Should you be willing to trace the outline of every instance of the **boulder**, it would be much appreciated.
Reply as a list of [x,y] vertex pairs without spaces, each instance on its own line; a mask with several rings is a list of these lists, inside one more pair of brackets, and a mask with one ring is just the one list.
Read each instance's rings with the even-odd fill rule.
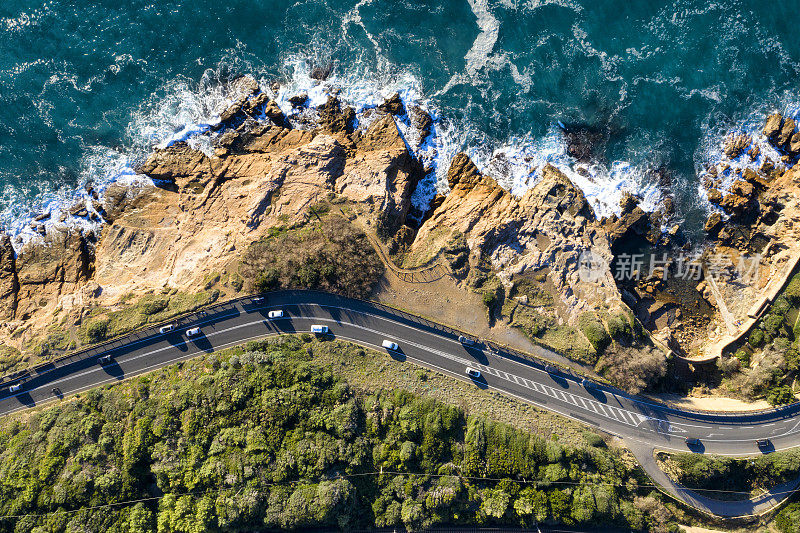
[[748,199],[752,197],[755,190],[752,184],[744,180],[736,180],[731,187],[731,192],[736,195],[738,195]]
[[285,116],[280,108],[277,103],[273,100],[269,100],[264,109],[265,115],[276,125],[281,126],[285,126],[288,124]]
[[433,122],[432,116],[423,109],[418,106],[414,106],[410,108],[412,113],[412,123],[419,132],[421,141],[425,139],[430,135]]
[[789,151],[795,154],[800,153],[800,132],[795,132],[790,138],[788,147]]
[[397,92],[388,98],[383,103],[378,106],[378,109],[384,112],[397,116],[401,116],[406,114],[405,108],[399,94]]
[[288,101],[291,104],[293,108],[297,108],[304,107],[308,101],[308,95],[304,93],[302,94],[291,97]]
[[718,233],[721,228],[723,224],[723,220],[722,215],[718,212],[713,212],[708,218],[704,226],[704,231],[712,235]]
[[180,188],[186,188],[190,183],[203,185],[212,179],[213,175],[209,158],[201,152],[190,148],[186,144],[179,143],[163,149],[156,149],[137,171],[154,179],[176,185]]
[[776,113],[769,116],[766,121],[765,125],[763,129],[763,134],[767,137],[772,141],[776,139],[778,135],[781,130],[783,119],[782,115]]
[[332,62],[322,66],[316,66],[312,68],[309,74],[310,78],[320,81],[324,81],[329,77],[333,70],[333,66]]
[[728,213],[734,216],[740,216],[748,212],[751,206],[748,198],[732,193],[725,195],[720,205]]
[[742,154],[747,147],[751,144],[752,140],[749,135],[742,133],[734,135],[730,135],[726,140],[724,144],[724,150],[723,150],[727,157],[732,159],[737,157]]
[[269,100],[269,97],[264,93],[260,92],[250,97],[242,104],[242,112],[251,117],[260,114],[261,110]]
[[718,204],[722,201],[723,195],[718,189],[712,188],[707,191],[707,196],[710,203]]
[[796,124],[794,120],[790,118],[785,118],[782,125],[780,132],[779,132],[775,141],[776,144],[781,147],[786,147],[788,144],[790,139],[794,133],[795,128]]

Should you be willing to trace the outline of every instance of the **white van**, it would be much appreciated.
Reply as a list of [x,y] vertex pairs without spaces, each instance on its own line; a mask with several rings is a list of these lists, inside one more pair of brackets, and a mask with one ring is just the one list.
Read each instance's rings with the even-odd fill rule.
[[162,326],[159,330],[160,333],[163,334],[169,333],[175,330],[175,325],[173,324],[167,324],[169,325]]
[[311,332],[317,334],[325,334],[329,333],[329,329],[328,326],[324,325],[312,325],[310,329]]
[[202,333],[199,327],[193,327],[195,328],[188,329],[186,332],[187,337],[193,337],[198,336]]
[[388,350],[393,351],[397,351],[399,348],[398,344],[389,340],[384,339],[382,343],[382,347]]
[[9,392],[13,393],[18,392],[22,389],[23,384],[24,383],[20,382],[9,387]]
[[281,318],[284,316],[284,312],[281,310],[273,310],[268,313],[268,318],[272,319]]

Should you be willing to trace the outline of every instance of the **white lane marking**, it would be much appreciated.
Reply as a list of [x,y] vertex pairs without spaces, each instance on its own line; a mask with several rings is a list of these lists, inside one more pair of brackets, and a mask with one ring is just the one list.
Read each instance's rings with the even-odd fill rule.
[[[409,344],[414,345],[424,350],[467,365],[480,368],[488,373],[509,381],[509,374],[504,372],[506,378],[502,378],[497,370],[475,363],[471,361],[420,345],[412,342],[406,341]],[[567,395],[574,398],[575,396],[570,393],[564,393],[546,385],[534,382],[530,382],[530,386],[524,385],[525,387],[536,391],[566,403],[572,403],[565,399]],[[329,306],[313,303],[306,303],[298,305],[310,305],[322,308],[329,308],[356,313],[361,315],[370,316],[377,319],[392,323],[418,333],[419,331],[409,326],[384,317],[343,307],[333,306]],[[586,399],[596,413],[609,419],[620,420],[611,409],[619,409],[595,401]],[[626,410],[621,410],[630,415],[634,421],[633,423],[624,416],[626,425],[637,426],[646,420],[660,420],[641,414]],[[377,334],[381,334],[381,332],[356,324],[338,321],[331,318],[317,318],[313,317],[297,316],[298,319],[309,320],[315,319],[317,320],[343,324],[366,330]],[[244,327],[248,327],[257,324],[265,322],[264,318],[256,321],[238,325],[205,335],[208,337]],[[126,358],[125,361],[130,361],[182,345],[187,345],[189,341],[187,340],[131,358]],[[548,373],[535,368],[513,360],[503,358],[504,361],[521,366],[529,371],[541,373],[549,375]],[[80,374],[73,375],[41,387],[39,388],[44,388],[53,383],[59,383],[75,377],[78,377],[102,370],[101,368],[97,368]],[[266,335],[261,335],[237,340],[230,345],[236,345],[257,338],[262,338]],[[800,420],[791,431],[772,437],[775,438],[788,435],[797,432],[797,426],[800,425]],[[101,382],[86,388],[92,388],[104,383],[111,382],[119,382],[115,377]],[[731,439],[729,440],[723,440],[718,442],[748,442],[753,439]],[[645,405],[653,405],[648,402],[644,402],[628,397],[623,398],[633,402]],[[687,427],[698,427],[709,428],[713,426],[696,426],[689,424],[676,423],[670,427],[680,425]],[[199,322],[200,325],[209,323],[218,322],[220,317],[213,318],[206,321]],[[129,345],[133,345],[141,343],[154,337],[153,336],[130,343]],[[454,340],[443,337],[438,338],[458,345],[462,345]],[[237,312],[222,316],[221,318],[228,318],[242,314]],[[37,390],[38,388],[24,391],[11,397],[14,397]],[[609,391],[609,395],[615,398],[619,401],[619,397]],[[164,365],[158,364],[151,368],[157,368]],[[562,394],[562,399],[555,395],[557,393]],[[773,423],[763,426],[766,427],[776,425]],[[686,431],[677,429],[673,431],[687,432]],[[269,306],[256,309],[265,309],[270,308]],[[246,308],[244,313],[249,314],[249,312]],[[175,360],[176,361],[186,357],[185,354],[183,357]],[[606,413],[607,408],[612,414]],[[203,351],[194,353],[199,355]],[[597,412],[597,408],[601,409],[601,412]],[[290,319],[294,317],[286,317],[286,319]],[[19,409],[28,408],[24,406]],[[15,412],[16,410],[8,412]],[[429,332],[423,332],[429,334]]]
[[[323,309],[331,309],[353,313],[384,321],[410,330],[416,333],[422,332],[422,330],[385,316],[381,316],[371,312],[361,311],[346,307],[310,302],[306,303],[291,303],[287,305],[308,306],[314,306]],[[610,391],[603,391],[621,404],[620,398],[638,404],[663,409],[663,406],[628,396],[620,396]],[[240,305],[246,315],[252,312],[283,307],[283,305],[274,305],[252,306],[245,307],[243,302],[234,302],[233,306]],[[222,315],[218,315],[213,318],[193,323],[193,325],[202,325],[219,322],[220,320],[241,315],[238,309],[234,312]],[[506,362],[520,366],[530,371],[550,375],[546,372],[535,368],[529,365],[507,358],[501,358]],[[127,346],[138,345],[161,334],[154,334],[150,336],[128,343]],[[714,426],[683,423],[679,424],[685,427],[689,427],[709,429]],[[461,346],[459,341],[442,336],[436,336],[442,340]],[[642,420],[659,420],[637,413],[633,413]],[[480,350],[484,355],[499,358],[490,352]],[[310,319],[314,317],[297,316],[297,318]],[[787,435],[796,432],[794,428],[785,434]],[[36,376],[43,375],[56,369],[52,369]],[[432,333],[424,331],[425,335]],[[290,320],[293,317],[285,317]],[[336,320],[326,319],[334,322]],[[119,347],[108,350],[115,350]],[[546,394],[546,391],[539,391]]]
[[[477,367],[482,371],[510,382],[518,383],[517,376],[480,364],[476,364],[470,360],[430,348],[426,346],[403,339],[406,345],[412,345],[463,365]],[[537,384],[536,391],[566,403],[579,407],[574,394],[558,390],[543,384]],[[102,368],[95,368],[80,373],[71,375],[61,379],[21,393],[28,393],[94,373],[102,371]],[[191,341],[187,340],[183,341],[122,360],[126,362],[133,361],[180,346],[187,346]],[[240,324],[205,334],[206,338],[212,337],[238,329],[245,328],[266,322],[261,318],[260,320]],[[641,418],[638,423],[633,423],[623,415],[622,420],[612,411],[612,416],[605,415],[607,418],[616,420],[632,426],[636,426],[647,418]],[[368,331],[375,334],[381,334],[381,332],[365,326],[344,322],[349,326]],[[315,318],[315,320],[342,324],[343,322],[330,318]],[[526,385],[521,385],[526,388],[534,389]],[[238,343],[245,342],[239,339]],[[297,317],[307,320],[305,317]]]

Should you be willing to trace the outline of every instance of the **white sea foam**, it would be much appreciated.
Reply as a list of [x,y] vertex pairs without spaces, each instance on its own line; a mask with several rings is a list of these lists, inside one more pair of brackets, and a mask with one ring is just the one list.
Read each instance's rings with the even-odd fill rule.
[[[122,151],[100,146],[86,146],[78,183],[73,187],[47,188],[36,194],[32,202],[30,191],[18,191],[6,202],[10,207],[0,214],[0,225],[11,237],[16,252],[29,240],[37,240],[42,237],[31,224],[33,218],[40,214],[50,214],[49,218],[42,222],[43,226],[64,225],[87,230],[98,227],[100,218],[94,209],[92,198],[85,190],[88,184],[101,196],[111,182],[127,185],[151,183],[148,177],[137,174],[134,170],[154,147],[163,147],[183,140],[194,148],[210,153],[212,144],[208,136],[201,134],[219,121],[219,115],[231,102],[235,95],[235,86],[221,81],[218,71],[208,70],[198,84],[179,78],[166,86],[134,112],[126,132],[130,144]],[[81,201],[85,203],[91,217],[79,217],[69,214],[70,208]]]
[[657,186],[648,179],[643,171],[624,161],[616,161],[608,165],[596,163],[589,165],[580,164],[567,154],[567,146],[560,128],[554,124],[544,137],[538,139],[526,138],[515,139],[495,149],[469,149],[468,153],[482,171],[497,179],[498,183],[519,198],[540,180],[542,171],[548,163],[560,170],[578,187],[582,190],[597,216],[602,217],[620,213],[620,201],[625,191],[633,194],[641,199],[640,207],[646,211],[654,211],[663,199],[662,193]]
[[[778,109],[759,106],[751,111],[733,127],[710,129],[701,143],[695,159],[697,174],[700,178],[697,189],[704,208],[709,213],[721,210],[708,201],[706,188],[701,184],[704,178],[711,177],[707,170],[711,165],[726,169],[714,177],[720,180],[719,189],[724,192],[728,190],[745,169],[758,170],[767,159],[778,169],[786,167],[781,161],[781,155],[770,143],[762,132],[766,117],[771,113],[780,112],[783,116],[792,118],[796,120],[800,119],[800,101],[790,98],[784,98],[785,104]],[[737,157],[730,158],[723,152],[728,138],[740,134],[750,135],[751,145],[745,148]],[[751,147],[758,147],[759,155],[752,159],[748,153]]]
[[[619,211],[619,200],[624,190],[642,197],[642,208],[654,210],[661,199],[659,190],[644,177],[644,173],[625,162],[615,162],[610,165],[578,165],[567,153],[563,135],[555,124],[543,138],[515,138],[491,150],[474,145],[481,135],[461,117],[445,117],[431,101],[425,98],[418,78],[408,71],[366,72],[357,65],[343,69],[335,68],[324,82],[310,78],[311,64],[305,57],[293,56],[286,59],[283,83],[273,92],[273,79],[264,77],[258,81],[289,117],[298,112],[288,102],[292,96],[307,94],[311,110],[327,102],[328,94],[335,94],[344,104],[352,106],[357,114],[358,127],[366,128],[376,115],[372,110],[397,91],[407,110],[418,108],[431,116],[433,123],[429,137],[421,138],[413,123],[413,111],[395,120],[399,130],[409,148],[427,170],[412,198],[412,204],[421,212],[425,212],[434,194],[448,192],[446,173],[451,160],[459,151],[466,151],[481,169],[496,178],[500,184],[518,196],[537,182],[545,165],[549,163],[560,169],[584,192],[599,217]],[[210,154],[212,150],[211,126],[218,124],[220,113],[235,99],[234,84],[222,82],[221,68],[206,72],[198,84],[182,79],[174,80],[134,112],[126,133],[130,143],[123,152],[97,146],[88,148],[78,187],[43,193],[27,210],[8,211],[2,216],[5,226],[15,239],[15,247],[39,236],[29,221],[38,213],[51,213],[50,223],[55,223],[80,197],[88,200],[84,185],[91,184],[100,194],[113,182],[134,183],[148,180],[134,170],[154,147],[164,147],[180,141]],[[96,224],[87,219],[69,216],[68,223],[87,228]]]

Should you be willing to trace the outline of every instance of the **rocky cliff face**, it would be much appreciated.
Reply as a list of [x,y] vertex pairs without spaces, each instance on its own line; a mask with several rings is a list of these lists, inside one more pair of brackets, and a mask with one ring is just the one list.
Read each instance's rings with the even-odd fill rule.
[[[583,311],[597,308],[618,309],[623,305],[608,266],[612,258],[608,239],[600,228],[584,195],[556,168],[549,166],[544,169],[542,179],[519,199],[507,192],[491,177],[482,175],[465,154],[459,154],[454,159],[448,173],[450,192],[424,223],[411,247],[411,261],[423,261],[430,255],[445,247],[454,235],[463,235],[469,248],[469,265],[474,268],[488,262],[505,284],[510,284],[515,276],[527,271],[546,272],[564,304],[570,311],[567,320],[573,320]],[[581,276],[581,255],[589,251],[597,261],[591,276]]]
[[[408,151],[391,115],[382,111],[366,130],[351,130],[353,112],[332,99],[320,114],[318,126],[309,130],[291,129],[275,104],[250,83],[243,83],[244,95],[222,115],[224,132],[217,136],[211,156],[182,144],[155,150],[138,171],[152,178],[155,184],[128,188],[112,184],[99,205],[107,222],[97,243],[94,235],[59,224],[49,225],[42,239],[25,245],[16,256],[7,235],[0,237],[0,313],[5,327],[0,336],[10,340],[10,332],[18,332],[11,343],[19,345],[55,320],[67,316],[78,322],[92,304],[113,305],[123,296],[167,288],[189,290],[199,285],[206,274],[225,269],[249,244],[263,236],[272,226],[289,226],[311,215],[308,208],[335,194],[352,203],[354,209],[367,220],[379,221],[396,228],[404,222],[419,175],[419,166]],[[268,119],[256,122],[251,117],[262,112]]]

